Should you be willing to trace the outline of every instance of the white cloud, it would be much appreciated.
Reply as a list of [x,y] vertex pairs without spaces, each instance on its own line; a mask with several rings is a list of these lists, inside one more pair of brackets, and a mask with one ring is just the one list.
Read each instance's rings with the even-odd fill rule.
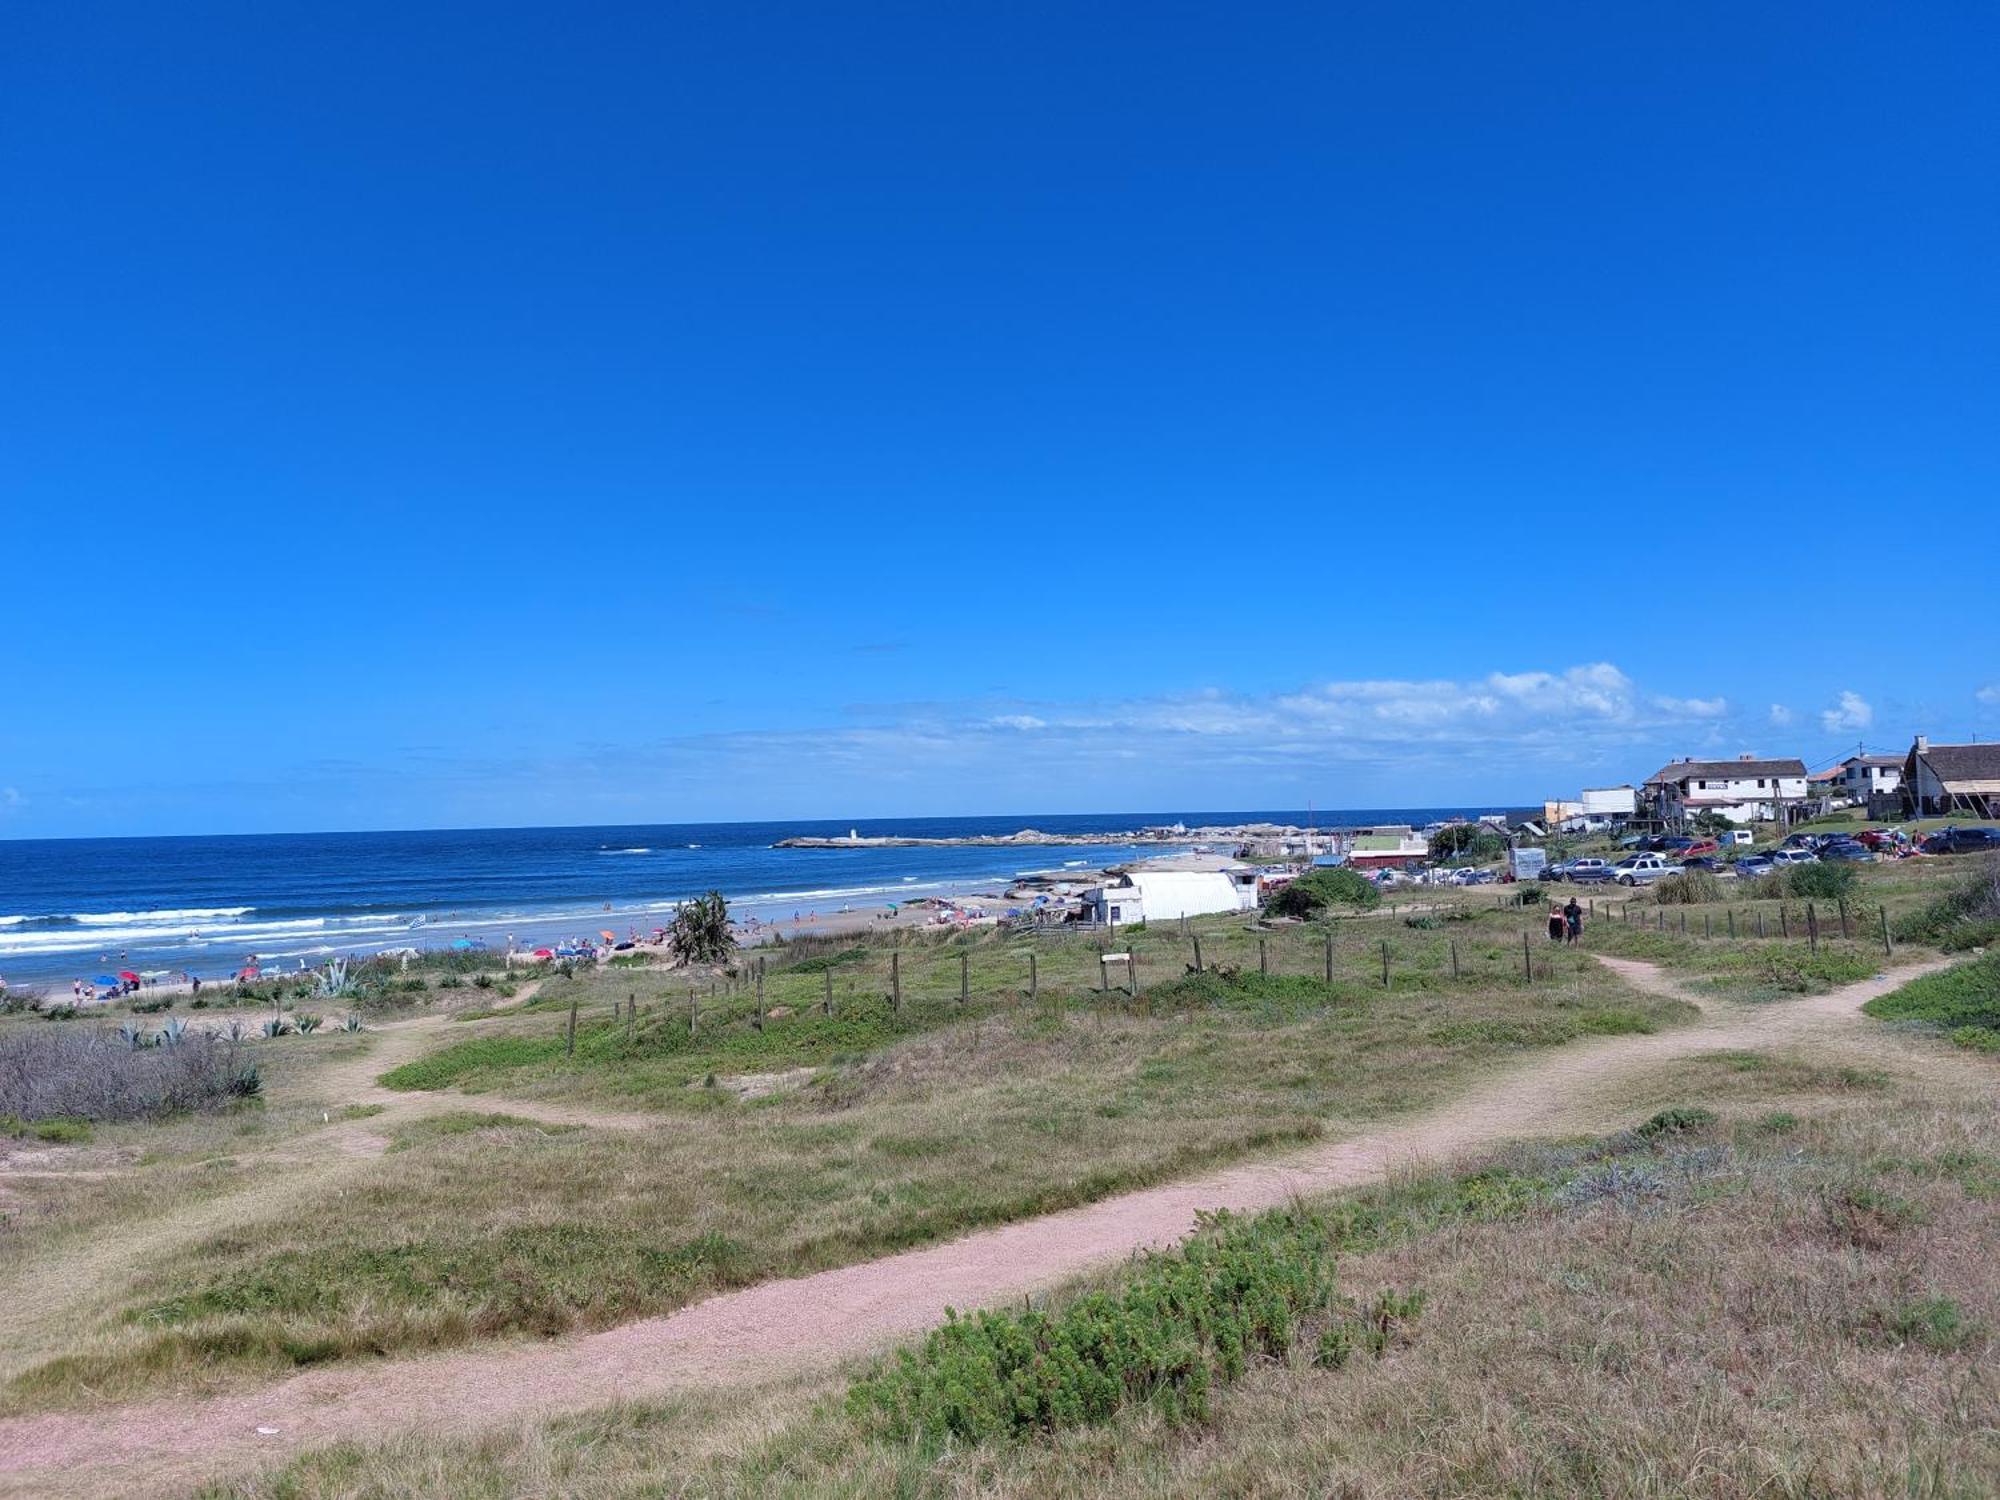
[[994,717],[988,721],[993,727],[1023,731],[1035,731],[1047,727],[1045,720],[1030,714],[1008,714]]
[[2000,705],[2000,683],[1993,683],[1982,687],[1976,691],[1975,696],[1977,700],[1983,704],[1992,705]]
[[1822,711],[1820,717],[1824,731],[1834,733],[1867,730],[1873,723],[1873,709],[1865,700],[1849,689],[1840,693],[1836,706]]
[[11,812],[21,807],[27,801],[17,788],[12,786],[0,787],[0,811]]
[[1782,727],[1791,725],[1796,720],[1796,714],[1792,709],[1782,704],[1773,703],[1769,709],[1769,720],[1772,725]]
[[1659,709],[1676,716],[1704,719],[1720,718],[1727,714],[1729,706],[1725,697],[1706,698],[1658,696],[1652,701]]

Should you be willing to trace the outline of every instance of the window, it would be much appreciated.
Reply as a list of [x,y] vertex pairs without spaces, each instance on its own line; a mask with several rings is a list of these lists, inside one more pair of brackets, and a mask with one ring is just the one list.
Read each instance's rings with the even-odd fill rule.
[[1761,790],[1766,787],[1766,778],[1758,778],[1756,782],[1757,788]]

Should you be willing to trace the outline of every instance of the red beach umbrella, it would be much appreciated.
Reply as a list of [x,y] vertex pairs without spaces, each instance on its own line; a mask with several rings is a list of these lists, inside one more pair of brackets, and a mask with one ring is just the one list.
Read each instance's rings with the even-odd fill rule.
[[128,969],[119,971],[118,977],[123,980],[134,983],[140,982],[140,975],[135,972]]

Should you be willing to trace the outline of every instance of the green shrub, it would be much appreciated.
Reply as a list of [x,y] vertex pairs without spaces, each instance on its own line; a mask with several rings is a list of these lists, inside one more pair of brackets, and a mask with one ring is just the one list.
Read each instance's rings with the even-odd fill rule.
[[1711,903],[1723,900],[1725,893],[1721,882],[1713,873],[1703,870],[1690,870],[1680,874],[1664,876],[1654,884],[1653,891],[1656,902],[1662,905]]
[[1217,1213],[1184,1245],[1145,1258],[1117,1291],[1088,1293],[1058,1312],[979,1312],[965,1318],[949,1311],[946,1325],[850,1387],[850,1411],[888,1435],[971,1442],[1104,1422],[1129,1405],[1151,1404],[1170,1421],[1203,1419],[1213,1387],[1238,1379],[1252,1356],[1283,1357],[1301,1337],[1311,1342],[1321,1363],[1341,1364],[1356,1346],[1384,1349],[1422,1306],[1421,1295],[1384,1295],[1364,1314],[1336,1299],[1331,1232],[1320,1215],[1292,1208],[1245,1218]]
[[1367,911],[1379,905],[1382,898],[1379,888],[1364,875],[1348,869],[1315,869],[1295,880],[1276,893],[1267,904],[1267,910],[1276,915],[1305,918],[1334,905],[1343,905]]
[[1716,1117],[1711,1111],[1698,1107],[1678,1107],[1660,1111],[1637,1129],[1636,1134],[1645,1139],[1653,1139],[1661,1136],[1681,1134],[1703,1128],[1714,1123]]
[[1895,923],[1895,936],[1901,941],[1933,943],[1953,951],[2000,943],[2000,859],[1985,861],[1974,874],[1928,905],[1900,916]]
[[[1990,954],[1982,958],[1919,977],[1891,993],[1872,999],[1862,1009],[1878,1019],[1923,1021],[1949,1030],[1954,1041],[1981,1049],[2000,1048],[2000,954]],[[1985,1032],[1996,1039],[1990,1044],[1971,1034]]]
[[1858,871],[1853,864],[1842,862],[1816,862],[1792,866],[1783,873],[1784,884],[1791,895],[1800,899],[1835,901],[1850,897],[1858,882]]

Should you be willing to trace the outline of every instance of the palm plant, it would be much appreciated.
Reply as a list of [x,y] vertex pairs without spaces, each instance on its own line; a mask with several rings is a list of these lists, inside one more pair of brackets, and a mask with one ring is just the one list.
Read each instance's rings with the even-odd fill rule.
[[682,903],[676,909],[670,929],[670,941],[675,952],[684,961],[694,963],[713,963],[725,958],[736,946],[736,938],[730,923],[726,901],[720,892],[712,890],[707,894]]

